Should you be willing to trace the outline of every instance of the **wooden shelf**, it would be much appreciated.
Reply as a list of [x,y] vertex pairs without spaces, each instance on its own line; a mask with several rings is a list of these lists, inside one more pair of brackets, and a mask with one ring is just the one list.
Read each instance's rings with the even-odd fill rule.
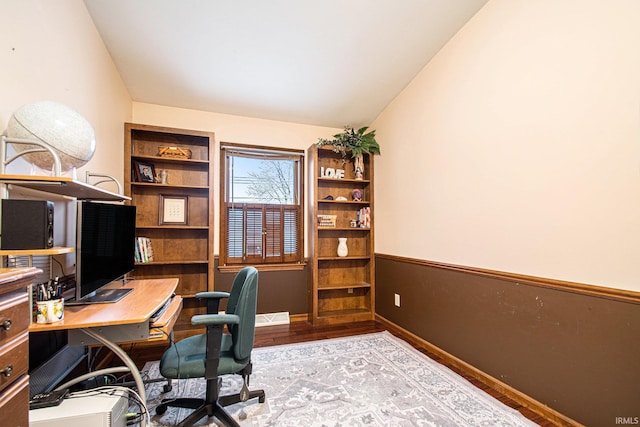
[[201,260],[181,260],[163,261],[135,262],[135,266],[152,266],[171,265],[175,265],[198,264],[208,264],[210,260],[206,259]]
[[50,256],[70,253],[74,251],[74,247],[54,247],[46,249],[35,249],[11,250],[13,249],[0,250],[0,256],[14,255],[15,256],[42,255],[46,255]]
[[188,185],[170,184],[150,183],[136,182],[132,182],[131,185],[135,187],[150,187],[162,189],[172,189],[172,188],[184,190],[209,190],[210,186],[200,186]]
[[365,282],[358,282],[356,283],[344,283],[324,284],[318,287],[318,291],[324,291],[344,289],[366,288],[370,288],[372,284]]
[[[214,240],[214,204],[213,197],[214,173],[213,166],[215,137],[213,133],[140,124],[126,123],[124,159],[125,193],[131,197],[131,204],[137,207],[136,233],[138,237],[146,237],[150,239],[154,254],[154,261],[135,264],[133,275],[137,278],[177,277],[179,281],[176,294],[184,299],[182,312],[175,325],[176,337],[185,337],[200,332],[189,322],[192,315],[205,313],[203,302],[190,298],[199,292],[213,290],[214,262],[212,247]],[[187,224],[162,224],[162,197],[167,195],[184,197],[186,201],[185,218]],[[140,163],[152,166],[157,176],[161,170],[167,171],[167,184],[136,181],[136,168]],[[181,148],[192,152],[191,159],[158,156],[159,148],[168,146]]]
[[[320,215],[335,215],[337,227],[321,227],[314,220],[309,230],[309,240],[311,272],[310,288],[311,302],[309,320],[315,325],[335,324],[374,319],[375,293],[373,211],[373,165],[372,156],[364,155],[365,171],[365,180],[355,180],[353,160],[349,159],[343,164],[341,154],[325,148],[319,148],[314,144],[307,149],[308,175],[310,181],[309,208],[311,218],[316,218]],[[371,227],[364,228],[348,226],[362,207],[371,207]],[[346,177],[340,179],[320,177],[322,168],[343,169]],[[345,257],[337,257],[337,244],[340,237],[346,237],[349,255]],[[353,188],[361,191],[363,200],[358,201],[351,200]],[[335,200],[343,196],[348,200]],[[330,195],[332,200],[326,199]]]
[[76,198],[82,200],[111,201],[117,201],[130,200],[130,197],[108,191],[73,179],[69,177],[51,176],[13,175],[0,175],[0,183],[4,184],[8,184],[19,187]]
[[372,228],[360,227],[318,227],[318,231],[341,231],[339,232],[346,231],[370,231],[371,229]]
[[367,308],[361,309],[348,309],[342,310],[322,311],[318,313],[318,318],[322,320],[328,320],[333,319],[333,322],[329,321],[324,323],[344,323],[347,317],[351,321],[369,320],[371,314],[371,310]]
[[331,178],[320,177],[316,179],[318,179],[318,183],[321,184],[328,183],[332,185],[335,184],[347,184],[352,185],[357,184],[361,185],[364,184],[368,184],[372,182],[369,180],[343,179]]
[[150,230],[207,230],[211,227],[205,226],[195,226],[165,225],[138,225],[136,229],[141,230],[147,229]]
[[341,200],[318,200],[318,203],[340,204],[344,204],[365,205],[369,205],[370,203],[369,201],[365,201]]
[[133,160],[138,160],[169,164],[172,163],[190,163],[194,165],[203,165],[201,166],[206,167],[210,164],[209,160],[187,159],[167,157],[154,156],[150,155],[137,155],[132,157]]
[[351,309],[339,310],[323,311],[319,313],[320,317],[339,316],[341,316],[347,314],[364,314],[368,313],[369,310],[365,308],[361,308],[363,309]]

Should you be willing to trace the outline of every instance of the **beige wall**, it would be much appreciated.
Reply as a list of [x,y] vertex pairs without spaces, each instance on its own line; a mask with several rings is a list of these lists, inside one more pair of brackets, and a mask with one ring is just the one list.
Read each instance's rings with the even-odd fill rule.
[[[259,119],[162,106],[150,104],[133,102],[133,121],[137,123],[214,132],[215,136],[214,164],[216,169],[214,176],[216,193],[214,199],[216,216],[215,233],[215,254],[219,254],[219,190],[220,186],[219,167],[219,148],[221,142],[229,142],[305,150],[321,137],[328,137],[342,130],[338,129]],[[308,256],[308,242],[305,236],[305,252]]]
[[[11,114],[23,104],[41,100],[48,100],[63,103],[76,110],[88,120],[95,130],[97,145],[94,157],[86,166],[78,170],[78,177],[84,181],[84,171],[112,174],[121,181],[123,174],[123,122],[129,119],[131,114],[131,99],[90,17],[82,0],[51,1],[47,0],[0,0],[0,8],[3,17],[0,31],[0,132],[4,131]],[[9,171],[17,173],[30,172],[25,162],[11,164]],[[104,187],[114,191],[116,187]]]
[[[0,27],[0,132],[4,131],[13,112],[24,104],[42,100],[48,100],[63,103],[74,109],[87,119],[94,129],[96,136],[96,151],[89,163],[77,171],[78,178],[84,182],[86,171],[112,175],[122,182],[123,174],[123,122],[129,119],[131,114],[131,100],[105,46],[98,34],[82,0],[51,1],[47,0],[0,0],[0,8],[2,19]],[[67,200],[48,196],[55,204],[55,227],[54,244],[61,246],[75,246],[75,206]],[[51,274],[67,274],[74,271],[75,254],[55,257],[66,267]],[[29,174],[32,167],[21,158],[9,165],[7,173]],[[12,192],[11,198],[41,198],[40,194]],[[116,185],[108,184],[103,187],[111,191],[117,191]]]
[[374,122],[382,147],[382,156],[376,158],[376,252],[618,288],[640,291],[637,268],[640,257],[640,6],[637,0],[600,1],[514,0],[491,0],[439,53]]
[[[386,253],[640,291],[635,268],[640,252],[640,50],[636,47],[640,36],[640,2],[632,0],[535,1],[491,0],[451,41],[372,125],[378,132],[383,154],[376,159],[376,251]],[[123,121],[215,131],[216,140],[302,148],[338,130],[135,103],[131,100],[81,0],[0,0],[4,24],[0,28],[0,127],[3,131],[12,112],[25,103],[45,99],[63,102],[82,113],[95,128],[98,143],[94,159],[78,173],[82,179],[85,170],[112,174],[122,180]],[[26,164],[15,164],[13,172],[25,172]]]
[[[53,2],[45,0],[0,0],[0,9],[4,18],[0,29],[0,129],[4,130],[12,113],[23,104],[40,100],[50,100],[63,103],[75,109],[91,123],[96,133],[97,145],[95,155],[89,163],[78,171],[78,178],[84,180],[85,170],[113,175],[123,182],[123,123],[128,121],[174,127],[212,131],[216,133],[216,142],[222,141],[305,149],[320,137],[331,136],[337,129],[248,118],[137,103],[133,103],[82,1],[70,0]],[[9,173],[30,173],[30,165],[19,159],[8,167]],[[72,245],[72,227],[67,227],[56,239],[56,244]],[[56,212],[65,210],[56,204]],[[15,197],[32,197],[28,195],[11,195]],[[218,188],[218,175],[216,174],[216,188]]]
[[317,141],[319,137],[328,137],[342,130],[339,129],[260,119],[163,106],[137,102],[133,102],[133,122],[143,124],[166,126],[178,128],[215,132],[216,142],[231,142],[306,150],[309,146]]

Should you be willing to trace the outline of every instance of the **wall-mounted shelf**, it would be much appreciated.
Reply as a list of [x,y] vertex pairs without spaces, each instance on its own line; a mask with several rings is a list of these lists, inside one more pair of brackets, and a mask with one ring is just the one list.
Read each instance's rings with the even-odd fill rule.
[[0,175],[0,184],[11,185],[24,188],[76,198],[82,200],[111,201],[116,201],[131,200],[131,198],[126,196],[105,190],[86,183],[75,180],[70,177],[56,176],[9,175]]
[[46,249],[12,249],[0,250],[0,256],[22,256],[27,257],[27,267],[33,267],[33,256],[51,256],[65,254],[70,253],[74,251],[74,247],[53,247]]
[[22,250],[14,249],[0,250],[0,256],[14,255],[15,256],[42,255],[49,255],[49,256],[65,254],[73,252],[75,248],[69,247],[53,247],[46,249],[20,249]]
[[[0,185],[4,185],[3,190],[6,195],[6,188],[10,186],[22,188],[84,200],[109,201],[119,201],[130,200],[129,197],[102,189],[92,185],[75,180],[70,177],[56,176],[44,176],[0,174]],[[75,249],[72,247],[53,247],[48,249],[0,250],[0,256],[26,256],[28,267],[32,266],[34,256],[51,256],[71,253]]]

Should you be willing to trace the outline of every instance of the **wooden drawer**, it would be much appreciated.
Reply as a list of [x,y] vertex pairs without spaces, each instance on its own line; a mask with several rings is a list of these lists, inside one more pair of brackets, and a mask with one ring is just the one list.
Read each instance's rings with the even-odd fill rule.
[[28,353],[29,349],[28,338],[28,332],[25,331],[21,336],[19,336],[0,347],[0,390],[5,388],[23,374],[27,374],[28,370]]
[[0,426],[24,427],[28,427],[29,419],[29,378],[26,374],[19,378],[6,390],[0,394]]
[[0,345],[3,345],[15,337],[20,335],[27,330],[30,322],[29,315],[29,304],[27,291],[19,291],[4,295],[0,300]]

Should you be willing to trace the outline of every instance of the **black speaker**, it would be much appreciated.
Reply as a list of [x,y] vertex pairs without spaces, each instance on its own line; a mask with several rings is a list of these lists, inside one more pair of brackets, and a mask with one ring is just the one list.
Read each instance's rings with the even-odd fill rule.
[[1,201],[1,227],[0,248],[4,250],[11,249],[47,249],[53,247],[53,226],[54,206],[53,202],[47,201],[6,199]]

